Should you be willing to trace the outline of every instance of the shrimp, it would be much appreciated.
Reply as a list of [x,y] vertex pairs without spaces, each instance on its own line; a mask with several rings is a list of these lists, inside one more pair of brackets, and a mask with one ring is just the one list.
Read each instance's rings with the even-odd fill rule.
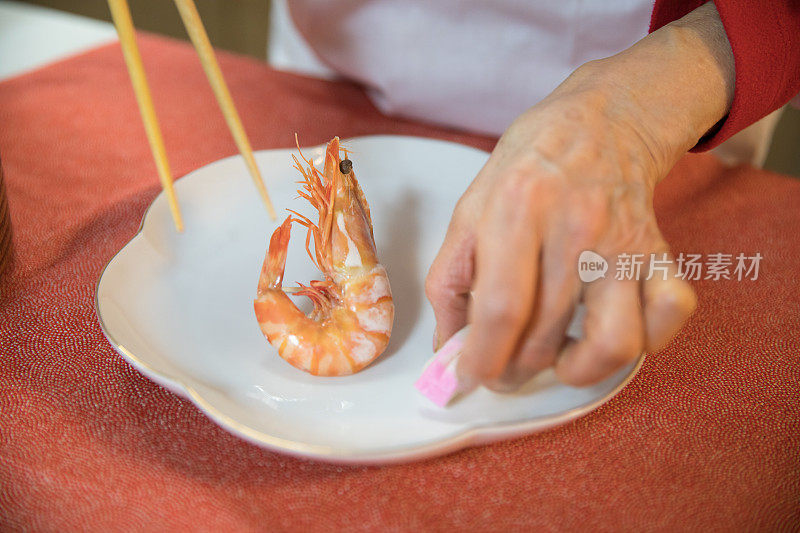
[[[290,209],[290,214],[272,235],[259,280],[254,307],[256,317],[263,333],[282,358],[297,368],[318,376],[337,376],[355,373],[367,366],[383,352],[389,342],[394,318],[394,306],[387,271],[378,261],[374,240],[370,209],[352,169],[352,164],[343,148],[345,159],[340,160],[340,144],[337,136],[327,144],[323,175],[299,152],[306,167],[294,156],[295,167],[302,173],[300,196],[309,201],[319,214],[318,223]],[[291,227],[294,222],[307,228],[306,249],[311,260],[322,272],[324,278],[284,290],[282,286]],[[293,294],[307,296],[315,307],[308,315],[304,314],[286,294],[290,289]]]

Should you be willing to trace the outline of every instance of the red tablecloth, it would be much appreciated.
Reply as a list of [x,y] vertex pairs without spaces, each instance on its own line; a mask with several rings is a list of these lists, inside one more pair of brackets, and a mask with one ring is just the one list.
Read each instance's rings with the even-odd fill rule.
[[[214,425],[191,404],[159,388],[128,366],[103,338],[93,310],[94,285],[103,265],[134,233],[146,206],[160,189],[119,47],[112,45],[0,84],[0,145],[15,233],[16,260],[0,285],[0,524],[48,530],[191,527],[199,529],[372,529],[419,530],[542,528],[551,529],[795,529],[800,527],[800,309],[800,181],[747,167],[726,169],[710,155],[687,155],[661,187],[656,201],[663,230],[676,251],[763,254],[758,281],[696,281],[700,304],[696,315],[666,350],[650,356],[636,379],[616,398],[589,416],[543,434],[465,451],[422,463],[385,467],[342,467],[294,459],[247,444]],[[254,61],[221,53],[221,62],[255,149],[290,147],[296,130],[305,144],[319,143],[334,135],[397,133],[438,137],[489,149],[494,141],[381,116],[354,85],[320,81],[276,72]],[[192,49],[183,44],[145,36],[141,44],[174,173],[178,176],[236,151]]]

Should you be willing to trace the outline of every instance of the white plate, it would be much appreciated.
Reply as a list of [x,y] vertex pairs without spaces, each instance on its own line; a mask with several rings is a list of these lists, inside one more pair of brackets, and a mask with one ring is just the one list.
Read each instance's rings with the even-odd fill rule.
[[[552,372],[544,372],[517,394],[503,396],[481,389],[443,410],[419,395],[413,385],[430,354],[434,318],[423,292],[423,278],[440,245],[456,201],[489,156],[483,151],[447,142],[401,136],[373,136],[347,140],[357,175],[371,206],[379,257],[389,272],[396,308],[395,324],[388,350],[368,368],[350,377],[317,378],[288,365],[265,340],[253,315],[253,298],[268,239],[278,222],[270,222],[240,157],[229,157],[194,171],[175,183],[187,230],[182,234],[175,233],[164,194],[160,194],[146,212],[140,232],[108,263],[97,285],[96,306],[101,326],[114,348],[144,375],[177,394],[187,397],[213,420],[236,435],[273,450],[336,462],[359,463],[397,462],[441,454],[472,445],[523,435],[565,423],[594,409],[618,393],[636,373],[642,360],[634,362],[602,383],[586,388],[570,388],[557,382]],[[297,172],[291,168],[291,150],[269,150],[255,154],[276,206],[311,211],[305,200],[295,199]],[[306,255],[304,230],[295,225],[287,263],[286,282],[307,281],[319,275]],[[323,147],[304,149],[305,155],[321,162]]]

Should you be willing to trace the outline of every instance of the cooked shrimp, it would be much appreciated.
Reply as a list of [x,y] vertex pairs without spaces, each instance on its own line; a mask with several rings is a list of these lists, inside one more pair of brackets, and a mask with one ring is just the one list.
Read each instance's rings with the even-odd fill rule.
[[[394,316],[394,306],[386,270],[378,261],[373,235],[370,210],[345,152],[345,159],[340,160],[339,140],[337,136],[327,144],[323,175],[300,152],[304,165],[294,156],[295,166],[302,174],[300,196],[309,201],[320,214],[317,223],[293,211],[272,235],[258,285],[257,298],[254,302],[255,313],[263,333],[284,359],[294,366],[315,375],[328,376],[348,375],[363,369],[383,352],[389,342]],[[295,295],[305,295],[313,301],[314,309],[306,316],[292,301],[282,287],[291,226],[294,221],[307,228],[306,248],[311,259],[324,275],[324,280],[315,280],[292,291]]]

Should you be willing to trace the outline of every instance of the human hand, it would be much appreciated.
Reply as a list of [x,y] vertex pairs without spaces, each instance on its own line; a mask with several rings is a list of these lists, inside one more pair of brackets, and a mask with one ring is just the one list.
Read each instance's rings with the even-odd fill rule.
[[[513,389],[547,366],[554,366],[558,377],[567,384],[584,385],[599,381],[645,351],[659,350],[680,327],[696,306],[695,294],[687,283],[674,276],[677,267],[671,263],[669,275],[619,281],[612,275],[584,285],[577,276],[578,257],[583,250],[593,250],[610,261],[620,253],[668,255],[668,247],[656,224],[652,201],[654,187],[679,157],[724,115],[730,103],[730,75],[710,52],[705,58],[687,57],[681,48],[698,49],[698,35],[681,27],[654,34],[621,55],[582,67],[550,96],[520,116],[502,136],[490,158],[456,206],[444,243],[426,278],[426,291],[437,319],[435,344],[443,342],[468,322],[473,325],[458,367],[463,378],[501,390]],[[583,339],[575,342],[565,336],[567,326],[580,300],[587,308]],[[653,56],[688,62],[703,73],[683,70],[663,79],[664,62],[652,62]],[[688,91],[700,89],[719,98],[686,104]]]

